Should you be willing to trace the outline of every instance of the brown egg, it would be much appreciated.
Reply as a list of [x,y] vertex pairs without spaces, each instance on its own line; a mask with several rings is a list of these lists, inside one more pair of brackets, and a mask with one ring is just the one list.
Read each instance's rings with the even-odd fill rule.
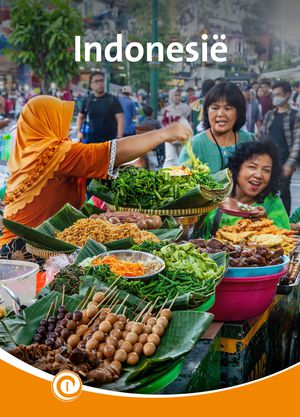
[[167,327],[169,323],[168,319],[167,318],[162,316],[163,317],[159,317],[157,320],[157,324],[161,325],[165,328],[167,328]]
[[120,362],[125,362],[127,359],[127,352],[123,349],[118,349],[115,353],[114,359],[119,361]]
[[153,343],[152,343],[149,342],[144,345],[143,350],[144,355],[148,357],[153,355],[155,353],[156,349],[156,345]]
[[125,327],[124,323],[120,321],[116,321],[113,325],[114,330],[115,329],[119,329],[117,330],[123,331]]
[[165,330],[163,326],[158,324],[157,323],[154,327],[153,325],[152,331],[153,333],[158,335],[159,337],[163,336]]
[[89,307],[88,305],[87,312],[87,316],[90,318],[94,317],[98,312],[98,307],[94,305],[90,305]]
[[105,297],[105,294],[102,292],[96,292],[93,297],[93,301],[97,302],[98,305],[101,301],[103,301]]
[[122,338],[125,340],[126,337],[129,332],[130,331],[124,330],[122,333]]
[[139,342],[143,344],[144,344],[148,341],[147,340],[148,335],[145,333],[143,333],[139,336],[138,341]]
[[121,339],[119,340],[118,341],[118,348],[121,348],[124,342],[125,341]]
[[132,366],[137,364],[139,360],[139,356],[136,352],[132,352],[128,354],[127,359],[127,364]]
[[117,315],[118,321],[120,321],[124,324],[127,323],[127,318],[124,316],[126,315],[120,314]]
[[88,311],[84,310],[82,312],[82,318],[80,322],[82,324],[88,324],[90,320],[88,316],[87,317],[87,312]]
[[67,344],[71,346],[73,348],[77,346],[80,342],[80,337],[76,334],[74,334],[70,336],[69,337],[67,340]]
[[146,323],[148,324],[146,325],[152,326],[156,325],[157,321],[154,317],[152,317],[148,319]]
[[93,334],[92,338],[98,341],[99,342],[104,342],[105,340],[105,335],[103,331],[99,330],[94,333]]
[[125,341],[127,341],[131,343],[131,344],[135,344],[138,340],[138,335],[136,333],[131,331],[132,332],[129,332],[126,336]]
[[112,326],[111,323],[105,320],[106,321],[101,322],[99,326],[99,330],[103,331],[104,333],[108,333],[112,330]]
[[113,360],[110,365],[113,368],[118,372],[116,373],[120,373],[122,369],[122,365],[121,362],[117,360]]
[[142,332],[143,334],[144,327],[141,323],[133,323],[131,330],[131,331],[136,333],[139,336]]
[[138,342],[134,344],[133,347],[133,352],[135,352],[140,356],[143,352],[143,344]]
[[168,309],[163,309],[160,313],[160,317],[164,317],[168,319],[169,322],[172,318],[172,314],[173,315],[171,311]]
[[133,322],[131,321],[129,322],[125,325],[125,330],[129,331],[130,332],[132,328]]
[[121,330],[117,329],[113,329],[112,331],[111,329],[110,336],[114,337],[119,340],[122,336],[122,334]]
[[153,343],[157,346],[159,345],[160,341],[160,337],[156,334],[150,334],[149,336],[148,334],[147,342]]
[[132,350],[132,344],[130,342],[126,341],[122,344],[122,349],[123,349],[128,353],[130,353]]
[[87,311],[90,306],[94,306],[97,307],[98,310],[98,303],[95,301],[90,301],[87,305]]
[[118,339],[114,338],[116,337],[109,336],[107,337],[106,337],[105,341],[107,344],[112,345],[116,348],[117,348],[118,344]]
[[148,334],[152,333],[152,327],[149,325],[145,325],[144,328],[144,333],[147,334]]
[[103,349],[103,353],[106,358],[113,358],[115,354],[115,347],[112,345],[105,345]]
[[89,329],[87,325],[82,324],[77,328],[76,333],[79,337],[83,337],[83,336]]
[[107,344],[103,342],[99,344],[98,351],[102,352],[103,353],[104,348],[106,345]]
[[87,340],[86,346],[86,350],[90,351],[98,348],[99,344],[99,343],[95,338],[94,340],[93,338],[88,341]]
[[112,324],[113,324],[118,321],[116,314],[113,313],[109,313],[107,316],[106,320],[110,322]]

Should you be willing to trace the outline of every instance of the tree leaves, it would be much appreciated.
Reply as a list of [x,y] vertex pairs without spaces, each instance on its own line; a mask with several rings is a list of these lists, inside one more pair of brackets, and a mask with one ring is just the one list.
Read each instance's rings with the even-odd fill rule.
[[50,1],[31,0],[27,1],[21,0],[16,0],[12,9],[11,16],[11,23],[13,31],[9,38],[10,48],[8,52],[13,60],[18,63],[30,65],[36,76],[40,77],[44,82],[45,90],[48,90],[49,85],[53,81],[60,87],[64,87],[67,81],[78,72],[78,64],[74,60],[74,55],[69,51],[74,49],[74,39],[76,35],[82,35],[83,31],[81,15],[72,5],[70,1],[54,0]]

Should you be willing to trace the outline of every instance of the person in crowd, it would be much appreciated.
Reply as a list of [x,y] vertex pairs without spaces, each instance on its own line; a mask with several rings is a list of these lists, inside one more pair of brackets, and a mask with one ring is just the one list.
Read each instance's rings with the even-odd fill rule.
[[[181,91],[177,88],[173,88],[169,93],[169,105],[164,108],[162,112],[163,117],[162,120],[162,125],[167,126],[172,123],[179,120],[181,118],[188,120],[190,116],[191,110],[190,106],[185,103],[181,103]],[[172,166],[177,165],[179,155],[182,147],[181,142],[176,143],[165,143],[165,155],[164,168]]]
[[[145,157],[146,163],[149,169],[153,171],[156,171],[162,168],[165,157],[165,147],[163,143],[155,149],[148,152]],[[159,121],[153,117],[153,111],[152,107],[148,105],[144,107],[143,111],[145,116],[144,120],[136,128],[138,134],[148,131],[153,130],[160,129],[161,125]]]
[[[257,208],[258,213],[255,217],[260,218],[267,217],[274,221],[274,224],[279,227],[290,229],[289,219],[282,201],[278,195],[278,181],[280,173],[280,162],[276,146],[269,140],[246,142],[238,146],[235,152],[230,156],[228,165],[233,175],[233,183],[232,198],[237,202],[253,206]],[[214,235],[220,227],[233,225],[239,221],[242,217],[233,216],[225,213],[219,208],[208,214],[205,218],[200,230],[195,232],[199,234],[204,238],[207,239]]]
[[197,98],[195,94],[195,89],[193,87],[189,87],[187,90],[187,104],[189,104],[189,105],[194,102],[194,101],[198,99]]
[[[174,141],[187,140],[192,131],[179,123],[172,124],[166,128],[143,134],[138,137],[134,136],[95,144],[84,144],[71,141],[68,136],[74,108],[74,101],[62,101],[54,97],[45,95],[35,97],[26,104],[18,120],[16,143],[8,163],[10,174],[6,188],[4,217],[34,228],[53,215],[68,202],[79,210],[85,200],[85,178],[106,178],[113,175],[113,169],[146,153],[167,141]],[[14,240],[11,246],[4,245],[1,252],[3,256],[7,256],[16,250],[24,251],[24,242],[17,244]],[[1,243],[6,244],[15,236],[8,229],[4,228]]]
[[297,113],[300,109],[300,81],[296,81],[293,85],[293,92],[291,98],[290,104],[291,108],[297,111]]
[[0,115],[4,116],[5,114],[5,99],[1,91],[0,94]]
[[129,97],[132,95],[132,91],[130,86],[123,86],[121,90],[122,95],[119,98],[119,100],[123,109],[125,121],[124,136],[130,136],[135,134],[135,119],[137,115],[137,112],[136,107],[134,101]]
[[280,194],[288,214],[290,214],[291,206],[291,198],[290,187],[292,176],[296,168],[297,161],[299,157],[300,147],[300,115],[290,107],[289,102],[292,90],[289,82],[285,81],[278,81],[273,87],[273,101],[274,109],[267,113],[261,126],[260,137],[263,138],[270,137],[279,149],[281,162],[283,167],[280,182]]
[[259,132],[262,120],[262,115],[261,115],[259,106],[258,102],[256,98],[255,91],[249,86],[248,86],[244,88],[243,93],[246,103],[246,122],[245,126],[247,131],[252,133]]
[[273,109],[272,95],[271,84],[268,80],[264,80],[266,81],[262,81],[261,86],[262,95],[258,98],[260,105],[261,103],[261,107],[262,117],[264,118],[267,112]]
[[23,93],[19,93],[21,94],[17,97],[15,107],[15,112],[16,118],[17,120],[23,108],[26,103],[25,94]]
[[252,88],[255,92],[256,97],[257,99],[257,91],[260,86],[259,82],[257,81],[255,81],[251,83],[251,90]]
[[[192,148],[195,155],[202,163],[207,163],[210,168],[212,173],[215,173],[226,168],[228,164],[228,158],[235,150],[238,144],[254,140],[253,134],[240,130],[245,123],[246,117],[246,103],[241,91],[235,84],[227,82],[228,83],[221,83],[212,88],[209,92],[204,103],[203,114],[203,121],[205,130],[194,137],[192,141]],[[179,157],[179,164],[183,164],[187,165],[190,158],[187,151],[186,146],[184,146]]]
[[193,128],[194,134],[195,134],[204,130],[203,121],[203,105],[206,97],[210,89],[214,87],[215,83],[212,79],[205,79],[207,80],[203,81],[201,92],[202,97],[191,104],[192,114],[191,112],[191,117]]
[[300,234],[300,207],[297,207],[292,214],[289,219],[290,220],[290,224],[291,230],[295,231],[296,234]]
[[4,97],[5,99],[5,116],[8,117],[13,117],[14,113],[14,103],[11,97],[9,97],[7,93],[6,93]]
[[[90,75],[89,85],[91,92],[83,101],[78,115],[76,124],[77,128],[77,136],[80,141],[85,141],[85,143],[99,143],[111,140],[117,138],[123,137],[124,133],[124,116],[122,107],[117,97],[110,94],[105,91],[105,74],[102,72],[95,72]],[[82,127],[85,132],[84,134],[82,131]]]
[[218,85],[226,82],[226,78],[222,77],[219,77],[214,80],[215,85]]

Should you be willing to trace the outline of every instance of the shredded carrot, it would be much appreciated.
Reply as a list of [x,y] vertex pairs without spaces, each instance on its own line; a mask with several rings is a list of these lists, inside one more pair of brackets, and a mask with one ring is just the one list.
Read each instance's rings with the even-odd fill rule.
[[108,265],[111,271],[116,274],[122,276],[130,277],[141,276],[145,274],[143,265],[139,262],[122,261],[117,259],[116,256],[106,256],[102,258],[93,259],[92,264],[94,266],[104,264]]

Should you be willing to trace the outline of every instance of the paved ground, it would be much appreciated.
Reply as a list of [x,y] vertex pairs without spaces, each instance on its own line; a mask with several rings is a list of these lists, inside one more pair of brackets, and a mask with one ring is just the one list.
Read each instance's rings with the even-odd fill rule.
[[298,167],[296,172],[295,173],[292,178],[291,188],[292,202],[292,209],[291,213],[298,207],[300,206],[300,167]]

